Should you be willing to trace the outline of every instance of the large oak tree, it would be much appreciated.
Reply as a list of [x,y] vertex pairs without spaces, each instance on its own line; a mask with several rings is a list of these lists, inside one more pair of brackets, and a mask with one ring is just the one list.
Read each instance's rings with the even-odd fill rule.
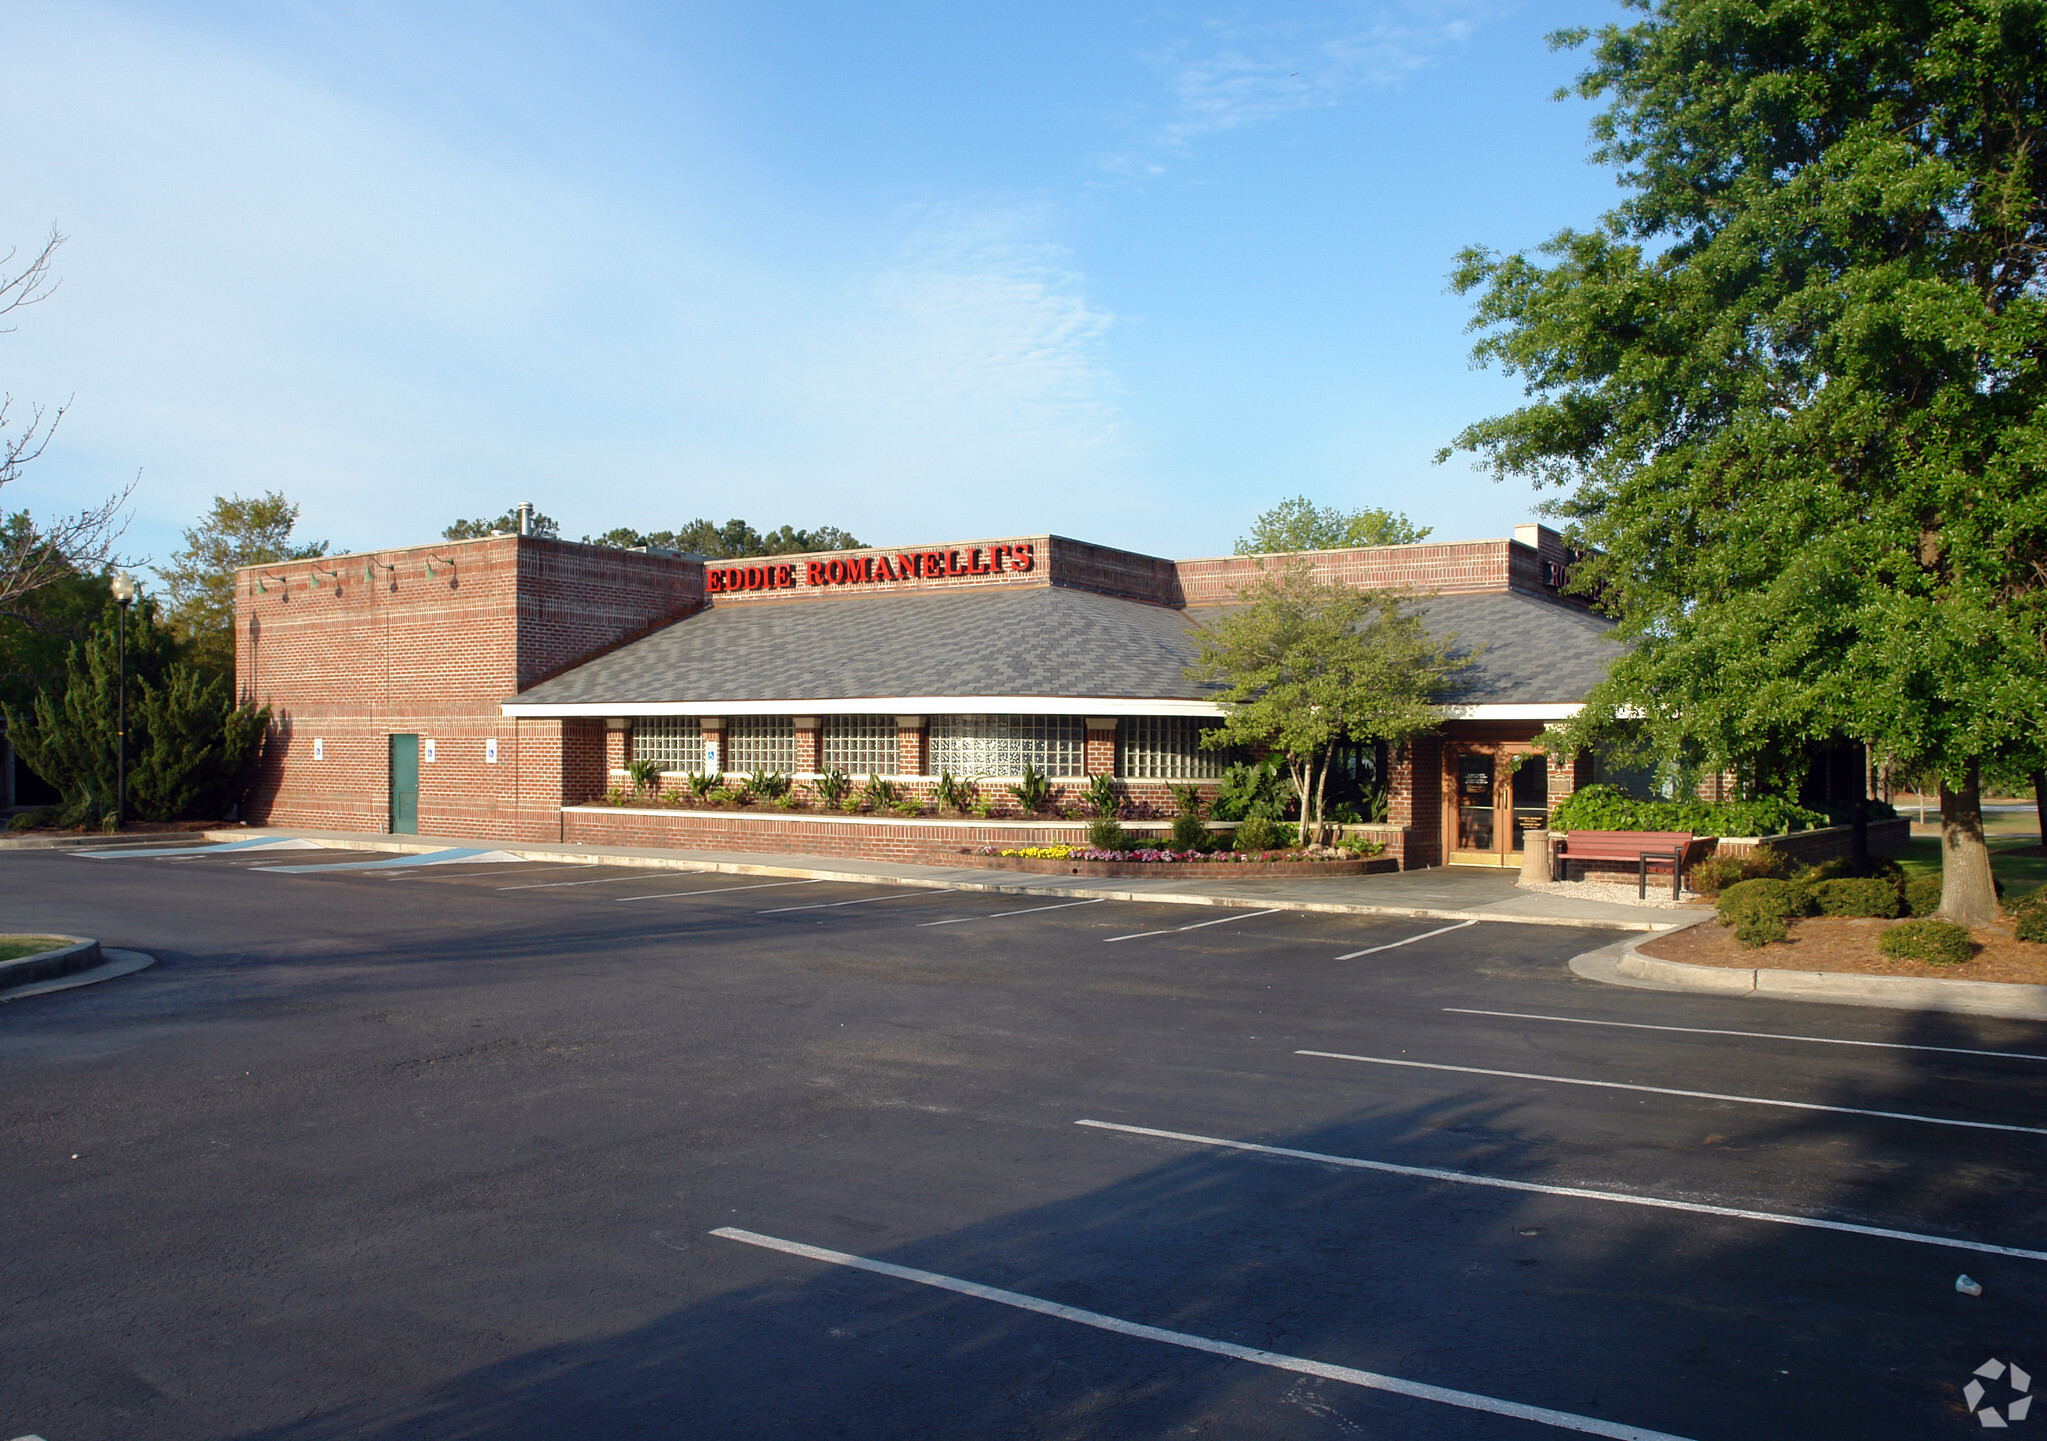
[[1755,771],[1811,742],[1846,733],[1903,766],[1930,766],[1941,781],[1946,915],[1973,924],[1995,916],[1978,796],[1983,764],[2028,750],[2047,710],[2047,372],[2047,128],[2047,7],[2035,0],[1861,3],[1844,0],[1660,0],[1633,22],[1554,38],[1595,47],[1576,93],[1607,102],[1594,127],[1597,160],[1614,167],[1625,197],[1595,228],[1558,233],[1537,257],[1466,251],[1453,283],[1476,298],[1477,358],[1525,377],[1529,404],[1469,428],[1456,441],[1491,467],[1564,490],[1552,506],[1597,553],[1575,571],[1577,586],[1601,593],[1630,643],[1571,734],[1578,741],[1620,715],[1638,720],[1667,757]]

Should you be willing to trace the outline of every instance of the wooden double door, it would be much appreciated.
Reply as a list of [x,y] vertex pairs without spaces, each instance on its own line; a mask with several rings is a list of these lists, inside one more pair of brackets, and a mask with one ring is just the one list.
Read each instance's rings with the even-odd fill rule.
[[1523,838],[1526,832],[1548,828],[1548,769],[1546,757],[1527,742],[1449,743],[1444,750],[1444,827],[1446,858],[1451,864],[1520,865],[1523,854]]

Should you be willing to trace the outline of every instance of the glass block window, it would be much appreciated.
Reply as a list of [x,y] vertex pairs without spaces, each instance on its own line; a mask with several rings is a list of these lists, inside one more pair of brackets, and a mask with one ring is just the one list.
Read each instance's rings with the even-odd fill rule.
[[1007,716],[934,716],[930,721],[928,771],[933,774],[948,770],[956,776],[1020,777],[1027,762],[1051,777],[1078,777],[1085,774],[1085,721],[1079,717]]
[[729,773],[748,773],[758,770],[792,773],[797,769],[797,752],[795,732],[792,717],[734,717],[727,720],[725,770]]
[[1205,750],[1198,744],[1203,731],[1214,728],[1215,722],[1179,717],[1125,717],[1119,720],[1116,774],[1123,778],[1181,781],[1217,778],[1234,757],[1227,749]]
[[900,767],[896,723],[893,715],[883,716],[840,716],[823,718],[820,740],[820,764],[823,770],[837,769],[853,776],[898,774]]
[[702,733],[698,717],[635,717],[631,732],[631,756],[633,760],[654,760],[667,772],[694,772],[701,769],[703,758]]

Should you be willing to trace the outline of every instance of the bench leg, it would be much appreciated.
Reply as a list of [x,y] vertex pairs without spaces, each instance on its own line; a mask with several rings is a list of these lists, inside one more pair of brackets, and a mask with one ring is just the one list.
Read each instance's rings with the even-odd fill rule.
[[1672,901],[1681,902],[1683,847],[1674,849],[1673,858],[1673,872]]
[[1646,900],[1646,853],[1638,854],[1638,898]]

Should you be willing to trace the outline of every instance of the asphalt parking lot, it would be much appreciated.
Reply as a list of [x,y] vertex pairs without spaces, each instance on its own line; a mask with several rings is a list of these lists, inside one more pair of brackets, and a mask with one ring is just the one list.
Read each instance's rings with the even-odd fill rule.
[[0,1214],[7,1216],[0,1438],[738,1437],[1915,1438],[1978,1433],[1963,1387],[1992,1358],[1979,1404],[2009,1406],[2047,1361],[2047,1027],[2012,1021],[1631,991],[1577,979],[1565,963],[1613,932],[1050,899],[564,864],[414,861],[318,850],[121,859],[43,852],[0,854],[7,931],[75,931],[160,957],[134,977],[0,1005]]

